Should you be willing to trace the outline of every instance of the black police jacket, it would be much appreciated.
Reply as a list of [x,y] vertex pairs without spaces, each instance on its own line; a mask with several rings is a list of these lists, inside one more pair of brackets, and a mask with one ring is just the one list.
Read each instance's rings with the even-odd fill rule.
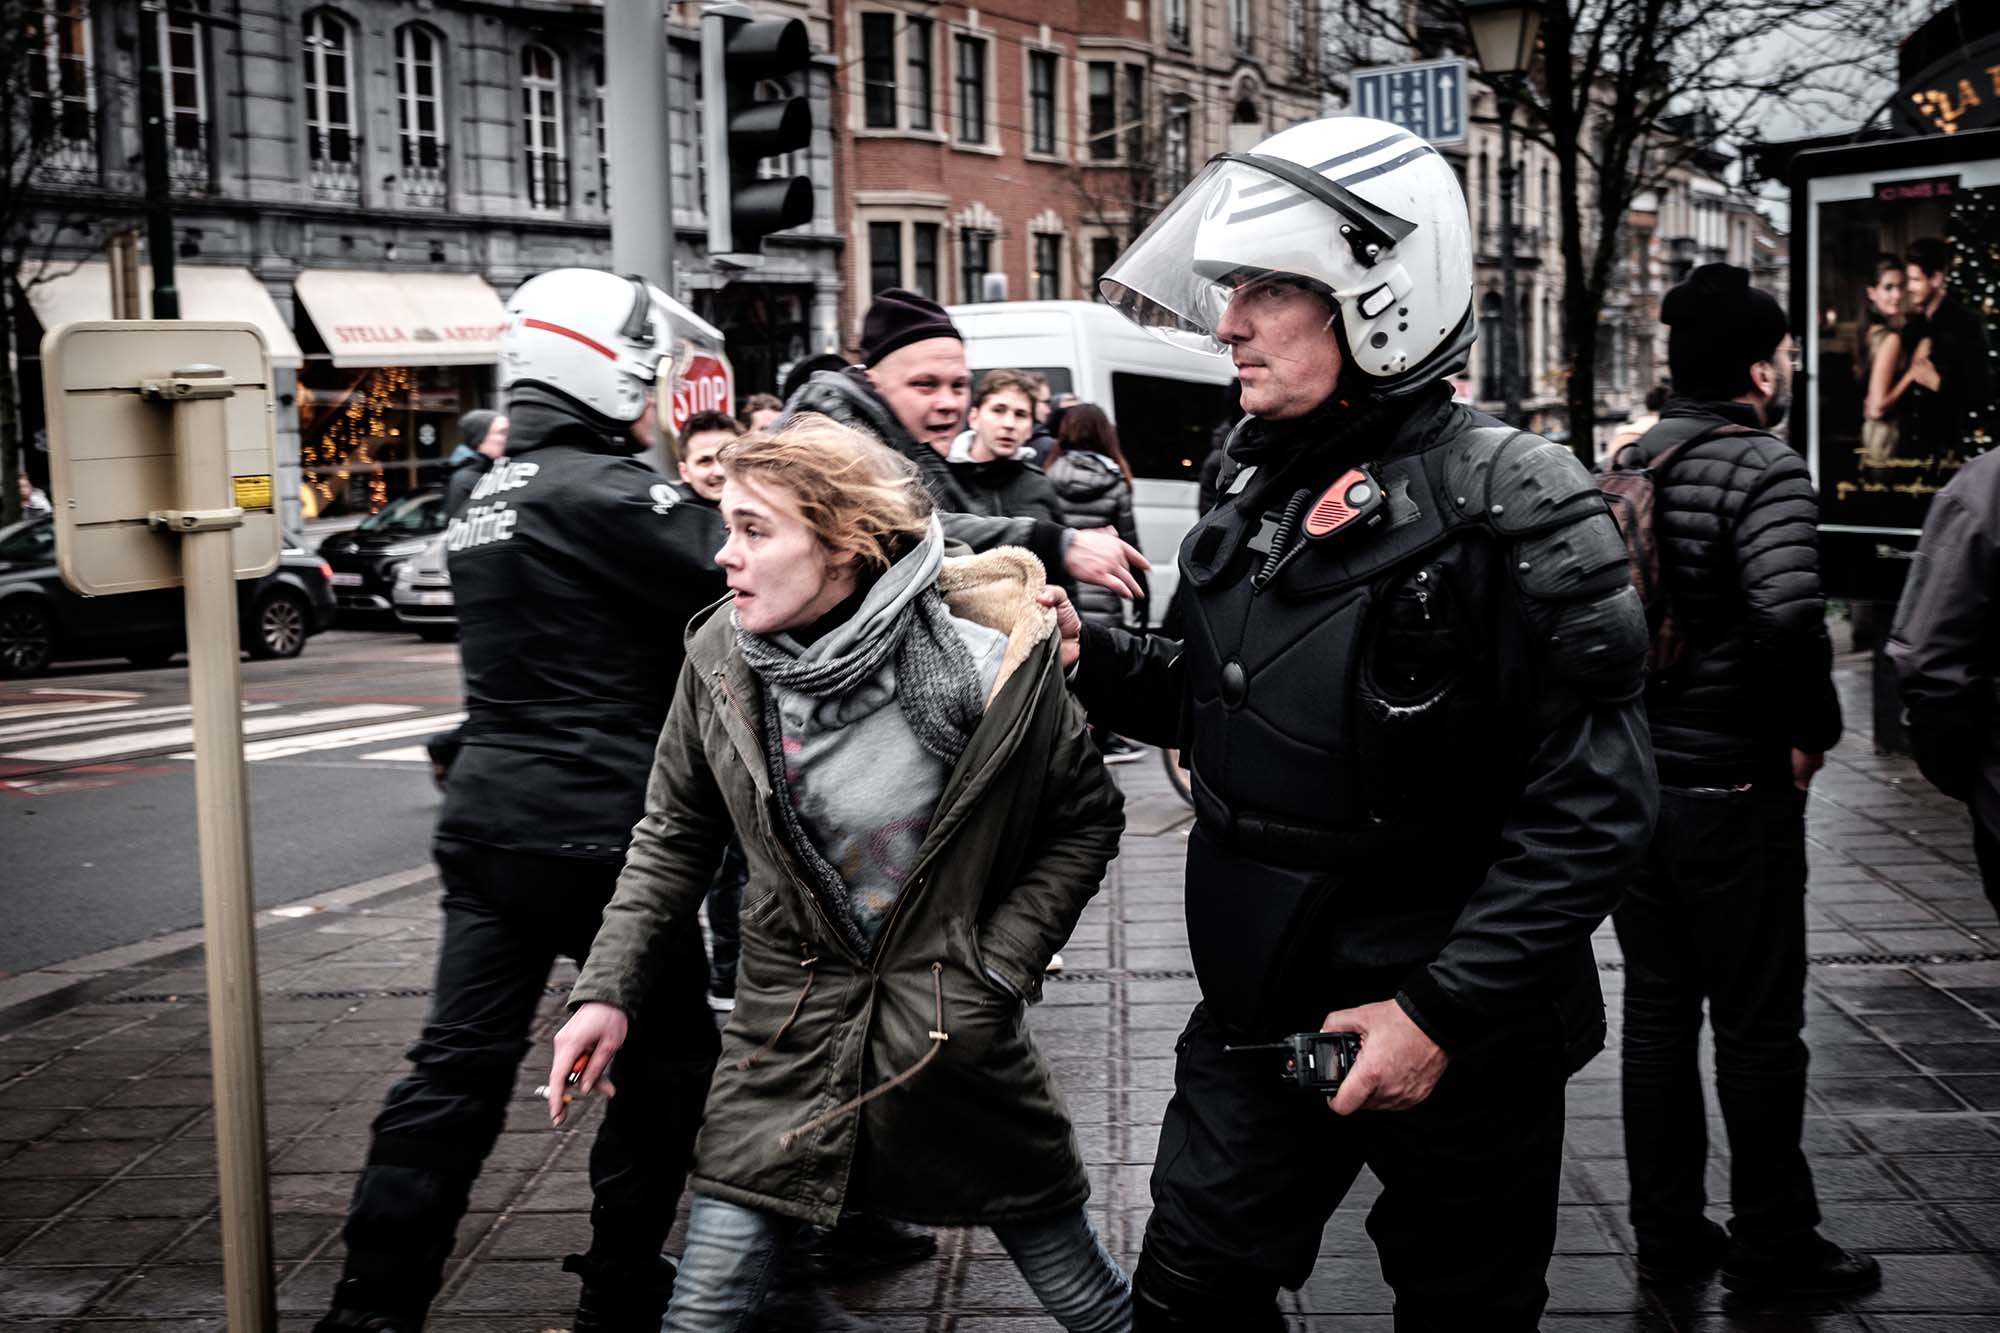
[[[1566,450],[1450,403],[1442,389],[1371,413],[1331,405],[1296,423],[1245,422],[1234,438],[1220,502],[1189,534],[1180,552],[1186,633],[1180,643],[1087,625],[1075,685],[1094,718],[1121,734],[1183,746],[1197,803],[1185,879],[1189,937],[1206,1005],[1224,1024],[1262,1037],[1312,1027],[1335,1005],[1390,995],[1446,1051],[1486,1038],[1508,1024],[1561,1014],[1576,1065],[1602,1046],[1603,1005],[1588,941],[1646,851],[1658,801],[1641,697],[1647,634],[1619,535],[1588,475]],[[1387,497],[1377,522],[1306,540],[1302,518],[1358,464]]]
[[682,635],[691,616],[726,592],[714,557],[725,537],[715,509],[685,502],[664,476],[625,452],[621,442],[566,410],[532,396],[511,401],[509,453],[486,473],[447,533],[448,562],[459,619],[467,717],[437,830],[439,836],[510,849],[616,861],[622,858],[632,826],[638,821],[655,748],[685,654]]

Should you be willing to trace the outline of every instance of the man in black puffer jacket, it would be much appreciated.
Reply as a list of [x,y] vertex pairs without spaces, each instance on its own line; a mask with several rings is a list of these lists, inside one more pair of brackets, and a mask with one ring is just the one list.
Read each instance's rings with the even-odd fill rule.
[[[1662,793],[1658,831],[1646,865],[1614,919],[1627,964],[1622,1075],[1632,1214],[1641,1279],[1670,1284],[1703,1278],[1720,1263],[1730,1289],[1777,1293],[1851,1293],[1880,1280],[1876,1262],[1820,1238],[1814,1187],[1800,1142],[1808,1056],[1803,1040],[1805,813],[1808,784],[1842,731],[1819,575],[1816,496],[1803,458],[1770,433],[1788,406],[1794,353],[1783,310],[1736,266],[1700,267],[1663,302],[1675,391],[1658,425],[1619,455],[1616,466],[1636,466],[1679,448],[1662,472],[1655,521],[1671,612],[1686,647],[1681,660],[1653,676],[1646,700]],[[1704,999],[1715,1029],[1717,1094],[1731,1143],[1731,1232],[1705,1218],[1706,1130],[1696,1054]]]

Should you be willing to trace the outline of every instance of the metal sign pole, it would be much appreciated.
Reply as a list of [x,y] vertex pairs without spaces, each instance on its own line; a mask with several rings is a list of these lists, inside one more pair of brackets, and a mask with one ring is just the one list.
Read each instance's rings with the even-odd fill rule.
[[181,535],[193,728],[204,929],[228,1326],[234,1333],[272,1333],[276,1328],[261,1062],[260,998],[256,966],[232,530],[242,525],[242,510],[235,507],[228,453],[228,404],[235,386],[219,367],[197,364],[141,386],[147,397],[171,403],[177,469],[176,510],[152,514],[154,524]]

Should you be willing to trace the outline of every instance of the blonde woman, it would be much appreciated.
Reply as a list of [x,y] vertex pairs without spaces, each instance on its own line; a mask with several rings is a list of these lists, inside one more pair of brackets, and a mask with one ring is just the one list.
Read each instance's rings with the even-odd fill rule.
[[774,435],[750,434],[721,451],[728,541],[718,556],[733,595],[689,625],[687,667],[661,740],[643,819],[556,1044],[552,1087],[583,1057],[582,1090],[601,1078],[644,994],[654,943],[695,913],[722,842],[737,829],[748,861],[738,990],[696,1150],[690,1235],[664,1327],[672,1333],[740,1329],[798,1229],[853,1210],[932,1225],[990,1225],[1050,1313],[1071,1331],[1130,1328],[1129,1283],[1096,1238],[1083,1208],[1089,1189],[1067,1113],[1024,1023],[1024,1010],[1118,848],[1123,806],[1062,683],[1052,614],[1035,604],[1044,576],[1034,556],[1008,548],[952,559],[913,466],[869,438],[820,416],[804,416]]

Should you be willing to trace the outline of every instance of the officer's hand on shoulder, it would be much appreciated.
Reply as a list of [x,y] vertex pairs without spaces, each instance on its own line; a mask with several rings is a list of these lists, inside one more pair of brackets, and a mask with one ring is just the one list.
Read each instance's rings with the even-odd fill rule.
[[1360,1110],[1393,1111],[1412,1109],[1428,1098],[1449,1062],[1449,1055],[1415,1024],[1396,1001],[1388,1000],[1328,1014],[1320,1030],[1331,1032],[1351,1032],[1360,1036],[1360,1051],[1335,1096],[1328,1099],[1331,1110],[1346,1116]]

